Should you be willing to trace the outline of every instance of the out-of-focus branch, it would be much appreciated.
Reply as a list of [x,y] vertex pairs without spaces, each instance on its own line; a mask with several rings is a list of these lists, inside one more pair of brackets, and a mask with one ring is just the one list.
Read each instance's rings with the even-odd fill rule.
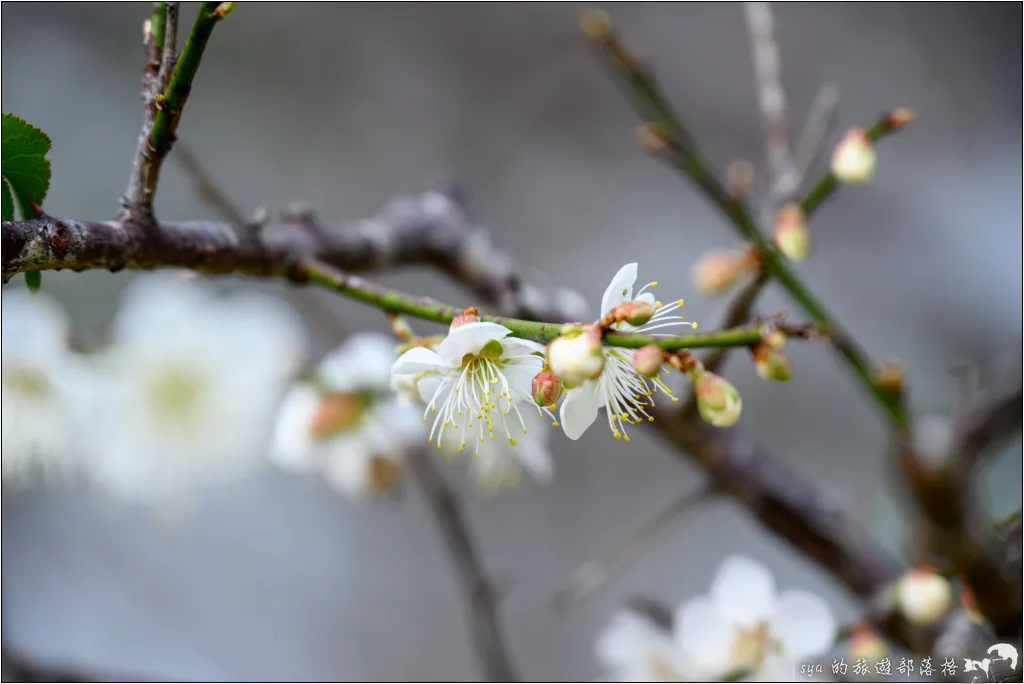
[[33,658],[17,649],[12,648],[5,645],[2,650],[2,682],[137,682],[156,681],[150,678],[114,674],[54,663],[47,663]]
[[423,493],[431,513],[439,527],[456,570],[471,627],[470,633],[477,656],[487,680],[494,682],[518,682],[518,675],[511,661],[502,631],[499,627],[496,592],[477,559],[478,555],[460,504],[424,450],[418,450],[410,456],[409,467]]
[[994,381],[988,389],[984,387],[959,414],[955,424],[936,418],[922,422],[900,446],[899,459],[902,475],[922,515],[922,535],[929,549],[949,561],[957,572],[971,588],[978,608],[1000,637],[1012,638],[1020,634],[1024,612],[1020,574],[1008,572],[1008,550],[995,538],[987,522],[982,521],[974,503],[975,470],[981,451],[1011,431],[1020,432],[1022,416],[1022,375],[1019,366],[1016,371]]
[[779,47],[775,38],[773,14],[768,2],[744,2],[744,13],[748,30],[755,73],[757,95],[764,131],[765,154],[772,186],[771,192],[772,198],[782,198],[796,191],[799,183],[788,139],[786,116],[786,93],[781,81]]

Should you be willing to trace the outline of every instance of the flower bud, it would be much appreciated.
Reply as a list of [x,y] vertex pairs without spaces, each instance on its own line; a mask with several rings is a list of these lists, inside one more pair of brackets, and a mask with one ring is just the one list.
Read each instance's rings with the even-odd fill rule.
[[593,40],[600,41],[607,39],[611,33],[611,20],[607,13],[598,9],[589,9],[583,13],[580,20],[580,24],[583,31],[587,37]]
[[798,262],[805,260],[809,253],[811,245],[811,237],[802,208],[796,203],[791,203],[782,207],[779,211],[773,227],[772,238],[775,245],[782,254],[791,261]]
[[664,351],[655,345],[647,345],[637,350],[634,354],[632,362],[635,369],[640,376],[647,378],[652,378],[658,375],[660,371],[665,358]]
[[930,568],[922,567],[907,573],[898,583],[895,590],[897,604],[904,617],[911,623],[924,626],[933,624],[943,617],[952,607],[953,600],[952,589],[948,580]]
[[566,388],[571,389],[587,381],[598,378],[604,366],[604,357],[602,353],[600,337],[591,325],[586,327],[573,329],[550,342],[547,348],[547,361],[552,372],[561,379]]
[[394,315],[391,319],[392,332],[398,340],[409,341],[414,337],[414,333],[408,322],[400,316]]
[[693,277],[695,286],[703,293],[711,295],[717,295],[725,292],[730,288],[743,276],[752,270],[753,262],[748,254],[738,251],[716,250],[703,255],[694,268]]
[[756,371],[762,379],[780,382],[787,382],[791,377],[791,368],[788,358],[781,352],[773,348],[768,343],[763,343],[753,346],[752,351]]
[[888,126],[893,130],[898,130],[914,119],[916,115],[913,109],[906,107],[900,107],[892,112],[889,116],[887,122]]
[[638,127],[636,134],[639,145],[647,152],[654,155],[659,155],[664,153],[668,150],[671,143],[671,138],[665,128],[659,124],[648,122]]
[[864,659],[870,662],[875,662],[885,657],[887,652],[885,644],[868,624],[863,623],[854,627],[851,635],[850,654],[853,659]]
[[535,403],[540,406],[551,406],[555,404],[561,396],[563,392],[563,387],[560,379],[555,375],[548,371],[542,371],[535,376],[532,381],[532,393]]
[[625,302],[620,304],[615,307],[615,314],[630,325],[635,326],[642,326],[652,318],[655,313],[655,309],[653,305],[647,302],[640,300],[633,300],[635,301]]
[[694,377],[694,389],[700,414],[705,421],[716,427],[727,427],[735,424],[741,414],[742,406],[742,400],[736,389],[730,383],[720,376],[710,372],[704,371],[697,373]]
[[454,317],[451,323],[449,332],[453,331],[457,328],[463,325],[480,321],[479,313],[477,308],[473,307],[462,310],[464,311],[459,315]]
[[862,128],[851,128],[842,141],[838,144],[833,153],[831,167],[833,174],[841,181],[853,184],[860,184],[869,182],[874,175],[877,163],[876,153],[866,130]]
[[237,6],[237,2],[220,2],[213,12],[214,17],[218,19],[224,19],[232,13]]
[[782,349],[785,345],[787,341],[787,337],[785,333],[780,330],[775,329],[767,333],[763,338],[765,343],[773,349]]

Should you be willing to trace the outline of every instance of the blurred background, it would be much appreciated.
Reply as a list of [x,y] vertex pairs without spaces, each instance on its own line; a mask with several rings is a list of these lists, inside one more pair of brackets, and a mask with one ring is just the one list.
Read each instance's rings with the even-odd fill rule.
[[[596,307],[609,278],[626,261],[640,261],[640,283],[657,278],[662,296],[687,297],[687,318],[712,326],[723,304],[694,295],[688,268],[707,249],[735,244],[730,230],[691,187],[636,148],[634,115],[600,68],[577,29],[582,4],[365,4],[243,3],[213,35],[178,133],[244,210],[306,202],[331,221],[371,216],[394,194],[418,193],[443,176],[463,183],[473,215],[501,247],[557,285],[576,287]],[[73,489],[3,493],[3,641],[42,659],[145,677],[193,680],[471,681],[478,679],[457,586],[430,516],[413,489],[400,502],[350,503],[317,479],[271,473],[219,490],[183,519],[169,525],[148,509],[125,507]],[[879,145],[879,172],[870,187],[844,189],[813,221],[816,253],[798,269],[876,359],[904,362],[917,411],[948,411],[955,400],[954,364],[1018,351],[1021,334],[1021,6],[1017,3],[782,3],[774,6],[793,136],[799,131],[818,86],[831,81],[841,88],[840,127],[866,123],[893,106],[913,106],[919,117],[907,130]],[[445,473],[463,494],[486,567],[508,593],[502,612],[510,647],[526,680],[575,681],[595,678],[592,637],[626,596],[641,592],[674,604],[705,587],[724,555],[742,550],[776,569],[783,587],[800,585],[825,595],[844,618],[856,608],[827,575],[771,537],[728,500],[709,502],[673,524],[623,573],[568,614],[554,610],[551,598],[578,565],[606,551],[703,477],[644,431],[626,445],[595,428],[576,443],[554,434],[556,481],[482,499],[461,469],[445,465]],[[3,106],[43,129],[53,138],[53,179],[45,210],[58,217],[109,218],[125,188],[140,120],[143,3],[8,3],[2,6]],[[894,466],[887,457],[884,422],[824,345],[791,345],[794,379],[787,387],[759,381],[749,361],[736,353],[725,373],[745,397],[741,430],[856,512],[889,548],[904,550],[909,530]],[[652,59],[664,86],[717,166],[744,157],[763,169],[761,132],[742,8],[737,3],[605,4],[631,46]],[[99,343],[129,273],[46,274],[43,288],[67,303],[83,340]],[[209,216],[171,155],[163,175],[156,213],[168,220]],[[995,516],[1020,505],[1020,440],[986,476],[984,500]],[[454,303],[477,303],[428,269],[384,273],[385,282]],[[383,316],[358,304],[308,293],[336,311],[345,330],[388,330]],[[340,341],[311,320],[319,353]],[[786,299],[772,291],[760,310],[785,310]],[[190,24],[195,5],[184,3],[181,31]],[[283,293],[283,285],[238,283]]]

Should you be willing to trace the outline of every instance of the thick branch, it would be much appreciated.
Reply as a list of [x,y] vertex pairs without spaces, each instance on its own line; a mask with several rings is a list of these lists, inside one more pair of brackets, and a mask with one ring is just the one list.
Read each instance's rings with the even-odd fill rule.
[[[730,194],[718,180],[711,166],[645,66],[641,65],[614,33],[606,18],[591,17],[585,20],[585,26],[598,48],[598,53],[639,116],[660,126],[664,132],[669,150],[665,157],[675,167],[692,180],[721,211],[743,237],[757,247],[766,271],[781,284],[814,322],[831,330],[834,346],[895,427],[902,432],[906,424],[905,410],[899,397],[887,392],[874,381],[874,368],[868,356],[840,326],[834,317],[795,273],[763,234],[744,202]],[[835,190],[835,179],[828,183],[828,177],[815,187],[812,204],[813,209]],[[880,127],[892,130],[905,121],[887,116],[871,130],[875,138]]]
[[460,504],[423,449],[410,456],[410,470],[421,488],[436,523],[440,529],[457,573],[471,626],[470,635],[478,658],[488,682],[518,682],[518,676],[509,657],[507,646],[498,623],[496,592],[477,560],[478,554],[470,534]]

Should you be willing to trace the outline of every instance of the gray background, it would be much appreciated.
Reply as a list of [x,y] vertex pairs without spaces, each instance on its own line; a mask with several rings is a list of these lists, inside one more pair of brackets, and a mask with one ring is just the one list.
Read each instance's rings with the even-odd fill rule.
[[[733,244],[729,230],[690,187],[639,151],[630,136],[636,121],[577,33],[578,6],[558,4],[243,4],[214,34],[179,131],[242,206],[277,208],[301,199],[330,219],[369,216],[394,193],[419,192],[441,174],[463,180],[474,212],[501,246],[557,283],[576,287],[596,305],[609,277],[626,261],[639,260],[642,280],[659,279],[662,296],[687,296],[687,315],[710,326],[722,304],[692,294],[688,266],[708,248]],[[79,491],[6,492],[3,501],[3,638],[41,657],[155,677],[206,680],[473,680],[478,677],[465,634],[461,602],[431,521],[413,491],[402,502],[352,505],[317,481],[269,474],[223,490],[179,525],[167,525],[150,511],[119,507]],[[904,360],[919,410],[948,410],[953,400],[949,365],[965,358],[985,359],[1020,342],[1021,321],[1021,9],[1018,3],[792,3],[775,8],[794,129],[801,125],[817,86],[829,80],[842,86],[841,124],[865,123],[887,108],[911,104],[920,116],[910,129],[882,145],[876,183],[841,193],[815,220],[816,252],[799,270],[876,357]],[[526,679],[549,681],[594,678],[591,640],[616,604],[633,591],[675,602],[703,588],[725,554],[742,549],[776,568],[784,583],[822,591],[846,617],[854,607],[830,578],[769,536],[728,501],[707,504],[670,527],[628,570],[568,616],[553,611],[550,598],[578,564],[601,553],[702,477],[644,434],[625,446],[597,427],[576,443],[555,434],[557,481],[482,501],[455,468],[445,471],[463,490],[486,564],[510,590],[503,614],[511,646]],[[53,185],[45,207],[52,215],[109,218],[126,181],[139,120],[142,4],[7,4],[2,7],[3,104],[52,136]],[[885,458],[883,421],[824,346],[792,345],[795,378],[788,388],[761,382],[739,354],[726,370],[745,398],[742,429],[855,510],[895,550],[907,539],[897,483]],[[664,84],[719,167],[738,156],[760,162],[760,131],[742,11],[738,4],[636,4],[607,6],[633,45],[654,58]],[[84,338],[99,340],[128,274],[46,274],[44,287],[68,303]],[[172,160],[167,165],[156,209],[168,220],[210,215]],[[1020,503],[1020,447],[985,483],[995,513]],[[433,273],[415,270],[385,275],[387,282],[457,302],[473,302]],[[386,329],[381,316],[352,302],[332,302],[348,329]],[[764,310],[782,309],[787,300],[773,292]]]

